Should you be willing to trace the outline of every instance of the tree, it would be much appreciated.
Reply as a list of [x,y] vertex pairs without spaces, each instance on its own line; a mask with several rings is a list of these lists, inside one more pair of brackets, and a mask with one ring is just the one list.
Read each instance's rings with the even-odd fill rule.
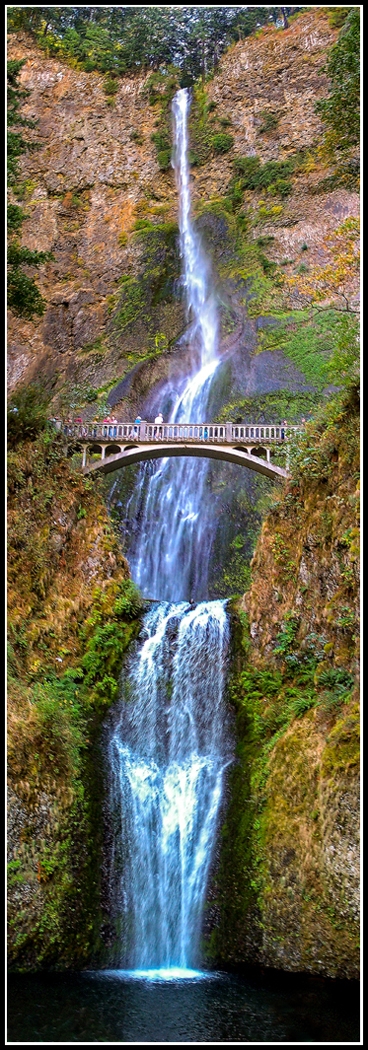
[[[53,257],[51,253],[32,251],[22,246],[17,238],[25,216],[23,209],[9,200],[7,211],[8,244],[7,259],[7,305],[16,315],[29,319],[36,315],[43,315],[45,303],[33,276],[24,270],[24,266],[36,267]],[[20,112],[21,102],[31,93],[19,86],[18,79],[24,61],[9,61],[7,68],[7,157],[8,183],[10,191],[15,189],[19,175],[19,157],[27,150],[34,148],[34,144],[24,137],[21,129],[25,127],[35,127],[34,122],[24,117]]]
[[359,384],[359,313],[355,289],[359,274],[359,219],[351,218],[344,221],[325,241],[325,247],[329,249],[330,261],[324,266],[313,266],[307,272],[284,279],[284,288],[292,293],[295,307],[295,295],[303,308],[300,312],[300,321],[293,313],[293,324],[301,347],[303,338],[303,331],[312,348],[313,338],[316,333],[318,354],[326,379],[340,386],[357,388]]
[[[123,6],[119,7],[89,7],[9,8],[8,27],[11,32],[22,29],[32,33],[49,54],[62,54],[80,63],[83,69],[122,73],[130,69],[167,69],[173,65],[182,70],[182,82],[190,86],[199,78],[212,73],[225,49],[235,39],[243,38],[272,19],[275,23],[280,16],[280,7],[134,7]],[[285,16],[300,8],[284,8]]]
[[330,92],[327,98],[317,101],[315,108],[326,126],[324,147],[326,156],[334,164],[336,172],[345,177],[356,175],[359,164],[356,153],[360,136],[360,8],[352,8],[343,24],[338,40],[331,50],[324,69],[330,79]]
[[329,236],[325,238],[324,246],[329,252],[332,260],[324,266],[314,266],[308,271],[284,279],[284,287],[297,294],[303,304],[312,302],[332,305],[336,308],[352,313],[357,313],[356,300],[352,288],[352,284],[358,282],[360,257],[359,252],[359,218],[348,218]]
[[45,428],[47,420],[48,403],[49,399],[44,390],[39,384],[31,384],[30,386],[21,388],[9,399],[7,410],[7,438],[10,445],[14,446],[21,440],[34,440],[38,433]]

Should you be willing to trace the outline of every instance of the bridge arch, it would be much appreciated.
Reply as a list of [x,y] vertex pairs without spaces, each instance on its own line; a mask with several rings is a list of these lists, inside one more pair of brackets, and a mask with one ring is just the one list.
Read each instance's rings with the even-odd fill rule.
[[106,457],[120,453],[126,450],[127,447],[136,447],[134,446],[122,446],[114,441],[110,443],[105,445],[105,457]]
[[[167,442],[131,444],[122,446],[111,444],[104,446],[100,461],[87,464],[86,459],[86,448],[83,457],[83,473],[91,473],[97,470],[103,473],[113,472],[123,466],[160,458],[173,457],[195,457],[221,460],[243,466],[272,478],[287,478],[287,470],[272,464],[266,453],[266,461],[262,456],[251,453],[250,449],[243,446],[239,448],[227,445],[213,445],[201,442],[179,443]],[[110,448],[117,448],[117,452],[112,453]]]
[[256,446],[258,447],[254,447],[249,450],[250,454],[256,456],[265,460],[268,461],[269,457],[269,450],[261,446]]
[[92,442],[85,446],[89,454],[93,455],[98,454],[102,457],[103,453],[103,446]]

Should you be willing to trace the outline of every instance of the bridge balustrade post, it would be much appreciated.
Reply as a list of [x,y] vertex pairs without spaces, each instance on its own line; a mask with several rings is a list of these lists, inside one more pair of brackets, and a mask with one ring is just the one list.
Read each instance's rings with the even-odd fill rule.
[[231,443],[233,439],[233,425],[230,421],[226,423],[225,432],[226,442]]
[[139,439],[142,440],[146,440],[147,430],[147,422],[145,421],[141,421],[139,429]]

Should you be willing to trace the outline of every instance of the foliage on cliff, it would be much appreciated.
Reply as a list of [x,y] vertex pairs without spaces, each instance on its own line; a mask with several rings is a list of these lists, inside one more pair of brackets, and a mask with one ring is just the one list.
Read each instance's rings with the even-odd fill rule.
[[[29,267],[35,268],[54,256],[49,252],[32,251],[20,244],[19,237],[22,224],[26,216],[21,207],[12,201],[8,202],[7,213],[8,245],[7,258],[8,271],[7,280],[7,305],[17,316],[31,318],[35,315],[43,316],[46,304],[39,290],[34,277],[29,271]],[[7,67],[7,164],[8,186],[11,193],[16,197],[19,178],[19,157],[26,151],[35,148],[34,143],[25,138],[22,129],[33,128],[36,124],[21,114],[22,101],[29,95],[29,91],[19,88],[18,77],[24,61],[9,61]]]
[[310,422],[292,458],[291,479],[265,520],[252,564],[252,586],[234,610],[234,672],[230,691],[237,713],[237,758],[230,776],[230,803],[223,831],[214,907],[220,909],[220,923],[214,928],[207,948],[213,960],[239,963],[245,959],[283,968],[327,973],[331,976],[357,977],[359,970],[359,714],[358,664],[359,656],[359,401],[356,388],[351,386]]
[[[13,432],[8,461],[8,684],[9,862],[9,964],[19,969],[81,965],[100,947],[101,889],[102,782],[101,759],[96,741],[102,714],[116,697],[124,653],[138,627],[141,604],[97,489],[74,470],[62,438],[46,425],[38,426],[33,405],[33,422],[23,436]],[[23,410],[18,396],[19,417]]]
[[337,174],[345,184],[355,186],[359,184],[360,103],[360,7],[348,9],[337,43],[330,50],[325,67],[325,71],[330,79],[330,91],[326,99],[319,100],[316,104],[316,112],[321,116],[326,128],[324,147],[325,154],[332,163]]
[[285,25],[285,15],[297,12],[301,8],[257,7],[250,9],[239,7],[125,7],[110,8],[46,7],[10,8],[8,12],[8,31],[25,30],[33,34],[48,54],[61,56],[78,63],[79,67],[88,71],[97,70],[110,74],[121,74],[130,70],[166,68],[174,63],[180,69],[184,84],[193,83],[197,78],[211,73],[216,67],[222,53],[233,40],[244,38],[269,21],[276,23],[280,17]]

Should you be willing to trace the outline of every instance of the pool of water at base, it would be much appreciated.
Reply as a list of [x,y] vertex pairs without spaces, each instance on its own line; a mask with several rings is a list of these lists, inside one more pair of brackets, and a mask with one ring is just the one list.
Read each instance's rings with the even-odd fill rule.
[[334,980],[270,972],[254,973],[246,976],[219,972],[147,973],[117,970],[10,975],[8,979],[8,1043],[159,1043],[308,1043],[360,1043],[360,1005],[359,982]]

